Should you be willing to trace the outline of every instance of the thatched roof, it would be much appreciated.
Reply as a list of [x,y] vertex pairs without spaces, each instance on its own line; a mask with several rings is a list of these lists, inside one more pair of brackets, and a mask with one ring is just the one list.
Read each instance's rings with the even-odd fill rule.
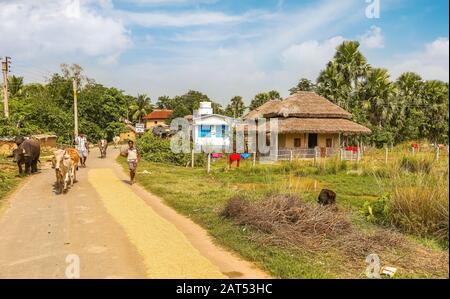
[[281,117],[291,117],[314,118],[338,118],[351,119],[352,114],[348,112],[319,95],[313,92],[299,92],[278,103],[277,105],[271,106],[270,112],[265,110],[264,117],[268,118]]
[[281,103],[281,101],[279,100],[273,100],[266,102],[266,103],[259,107],[254,110],[250,111],[247,115],[244,116],[244,119],[253,119],[264,118],[264,115],[273,111],[277,105]]
[[323,134],[330,133],[365,134],[370,134],[371,130],[367,128],[348,119],[328,118],[278,118],[278,132],[283,134],[290,133],[321,133]]
[[319,95],[313,92],[299,92],[282,101],[270,101],[247,114],[244,118],[247,119],[270,118],[279,118],[279,133],[336,133],[359,134],[370,134],[371,130],[350,120],[353,115]]

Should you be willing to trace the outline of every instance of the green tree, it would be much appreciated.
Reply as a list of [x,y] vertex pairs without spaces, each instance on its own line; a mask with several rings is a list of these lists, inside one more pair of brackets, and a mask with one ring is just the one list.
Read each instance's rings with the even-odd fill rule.
[[261,106],[267,102],[273,100],[279,100],[281,99],[280,95],[277,91],[273,90],[272,91],[265,93],[260,93],[256,95],[255,96],[253,100],[251,101],[249,109],[252,110],[253,110]]
[[9,93],[11,97],[21,96],[19,95],[21,95],[24,84],[23,83],[23,77],[18,77],[13,75],[13,76],[8,77],[8,83]]
[[320,74],[317,80],[317,91],[318,93],[332,102],[344,108],[348,109],[348,99],[350,95],[351,91],[350,86],[347,84],[343,75],[339,70],[338,64],[334,61],[330,61],[327,66]]
[[242,98],[241,96],[234,96],[230,101],[225,110],[225,115],[236,118],[238,118],[242,117],[244,113],[246,108]]
[[138,95],[131,107],[132,120],[139,123],[142,123],[145,116],[152,111],[151,101],[149,97],[147,95],[143,94],[138,94]]
[[294,87],[289,90],[290,94],[291,95],[295,94],[301,91],[310,92],[315,91],[316,86],[315,85],[311,80],[304,78],[302,78],[295,87]]

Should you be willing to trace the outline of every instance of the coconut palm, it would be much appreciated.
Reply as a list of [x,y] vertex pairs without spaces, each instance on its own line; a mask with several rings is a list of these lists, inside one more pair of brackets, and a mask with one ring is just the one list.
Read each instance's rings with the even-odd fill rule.
[[22,92],[23,88],[23,77],[17,77],[13,75],[14,76],[12,76],[8,78],[8,82],[9,92],[11,97],[20,96]]
[[138,95],[134,101],[131,105],[130,109],[132,112],[132,120],[138,122],[138,123],[142,123],[143,119],[148,113],[152,111],[152,107],[150,98],[147,95],[143,94],[138,94]]

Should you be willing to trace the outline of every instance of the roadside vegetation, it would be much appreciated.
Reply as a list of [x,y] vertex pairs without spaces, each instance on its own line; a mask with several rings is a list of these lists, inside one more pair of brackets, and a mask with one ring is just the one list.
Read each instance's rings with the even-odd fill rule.
[[[342,162],[337,159],[321,160],[315,164],[311,161],[284,162],[274,165],[258,165],[252,168],[251,161],[245,161],[239,169],[226,170],[225,160],[213,162],[211,174],[207,174],[204,167],[189,168],[144,161],[139,166],[138,182],[150,191],[164,199],[166,203],[207,229],[217,242],[256,263],[277,277],[290,278],[334,277],[365,277],[365,258],[369,253],[379,254],[383,265],[399,268],[396,277],[448,277],[448,156],[434,162],[433,153],[411,154],[399,147],[395,149],[386,166],[382,149],[369,151],[361,163]],[[335,210],[317,205],[317,196],[323,187],[337,192],[337,205]],[[421,161],[411,168],[405,161]]]
[[20,178],[17,175],[17,165],[10,160],[12,159],[8,159],[0,154],[0,214],[3,207],[4,201],[3,203],[5,197],[17,187],[20,182]]

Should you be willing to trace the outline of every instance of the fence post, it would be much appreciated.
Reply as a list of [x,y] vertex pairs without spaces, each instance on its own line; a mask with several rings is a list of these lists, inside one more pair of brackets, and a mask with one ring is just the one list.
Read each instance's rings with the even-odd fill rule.
[[293,160],[293,152],[294,151],[290,150],[290,162],[294,161]]
[[387,145],[386,144],[385,151],[385,164],[388,164],[388,152],[389,150]]
[[194,163],[195,165],[195,151],[193,147],[191,155],[191,167],[193,168],[195,167]]
[[340,161],[344,160],[343,159],[343,152],[342,148],[339,148],[339,153]]
[[436,151],[436,161],[439,161],[440,155],[440,148],[441,147],[437,146]]
[[211,168],[211,153],[208,153],[208,159],[207,168],[207,172],[209,175]]
[[252,162],[254,168],[256,164],[256,153],[257,152],[253,153],[253,164]]

